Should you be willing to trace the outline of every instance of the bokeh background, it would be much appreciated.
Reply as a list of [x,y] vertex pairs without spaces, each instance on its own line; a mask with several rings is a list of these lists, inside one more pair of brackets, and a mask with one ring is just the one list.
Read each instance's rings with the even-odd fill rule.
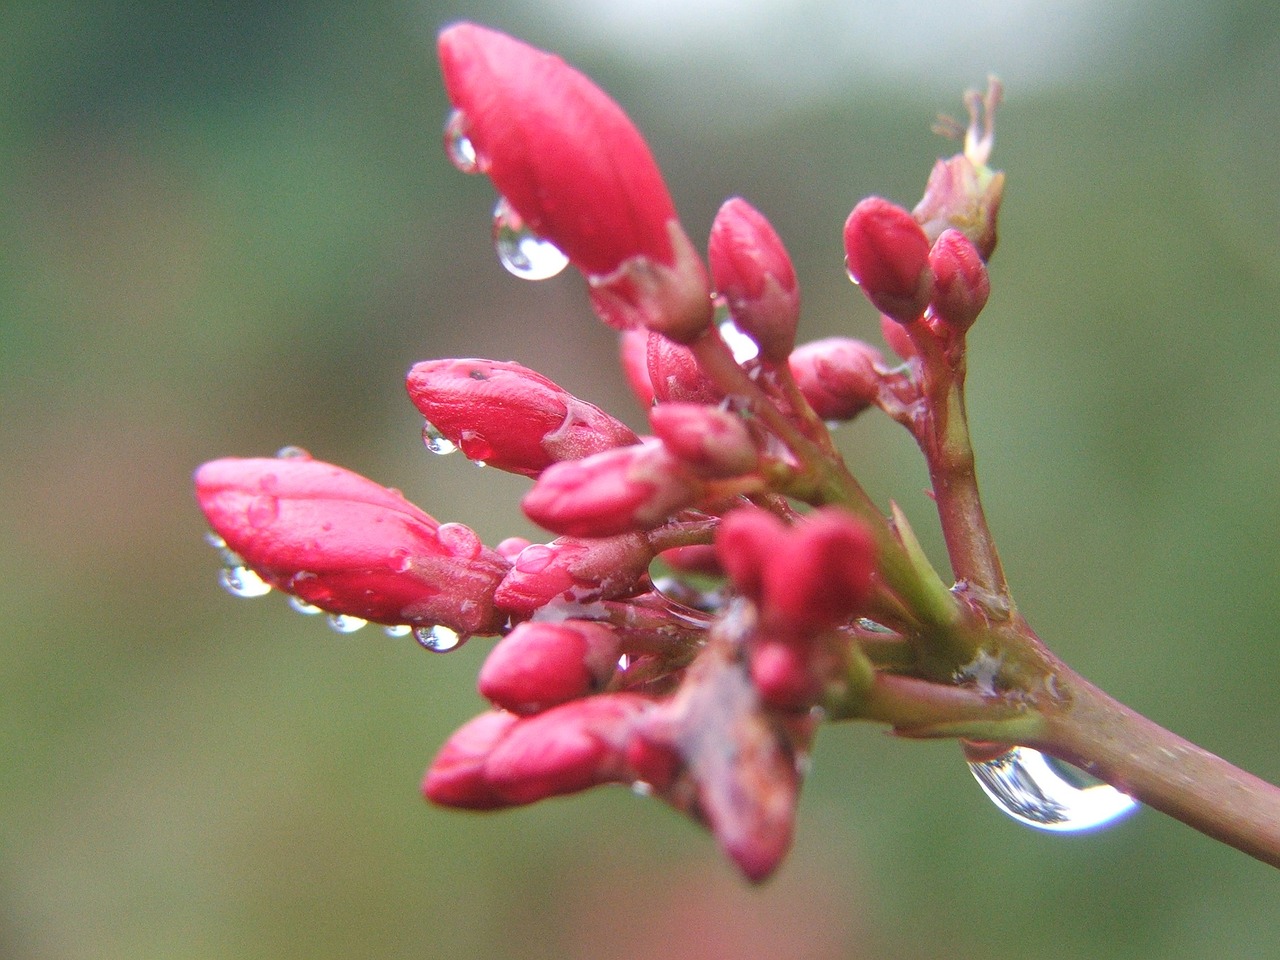
[[[794,252],[806,300],[805,335],[877,335],[873,314],[843,276],[839,230],[854,201],[874,192],[913,204],[934,159],[953,150],[928,132],[935,112],[962,113],[960,92],[996,70],[1008,85],[994,160],[1010,174],[990,305],[971,337],[971,409],[988,509],[1022,608],[1065,659],[1135,708],[1272,781],[1280,781],[1280,505],[1280,150],[1280,29],[1270,0],[997,3],[818,0],[623,0],[126,3],[9,0],[0,6],[0,950],[5,958],[583,958],[1179,958],[1280,956],[1280,880],[1276,872],[1148,810],[1110,832],[1072,839],[1032,833],[1001,816],[977,790],[952,744],[898,744],[871,726],[832,727],[821,736],[792,858],[759,890],[741,884],[704,835],[660,805],[611,789],[491,817],[432,810],[417,797],[419,775],[449,731],[482,707],[472,682],[488,641],[439,657],[373,629],[342,637],[271,598],[237,601],[221,591],[188,480],[198,462],[225,454],[264,455],[293,443],[401,489],[439,517],[471,523],[489,540],[531,531],[514,504],[525,482],[426,453],[401,378],[415,359],[453,355],[518,359],[641,425],[613,363],[614,336],[590,317],[579,278],[525,284],[500,270],[488,241],[489,184],[456,174],[439,149],[446,106],[434,64],[433,34],[453,18],[479,19],[560,51],[613,91],[649,136],[695,238],[727,195],[742,193],[771,217]],[[873,418],[844,429],[844,451],[880,501],[897,496],[923,534],[931,529],[924,473],[904,434]]]

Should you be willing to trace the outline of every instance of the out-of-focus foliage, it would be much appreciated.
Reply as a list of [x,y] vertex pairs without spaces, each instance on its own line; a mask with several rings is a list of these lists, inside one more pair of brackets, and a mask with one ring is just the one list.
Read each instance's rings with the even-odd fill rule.
[[[926,132],[935,110],[960,111],[959,89],[940,95],[936,78],[1003,70],[1008,89],[994,160],[1010,174],[990,305],[972,334],[971,415],[989,513],[1023,611],[1066,660],[1126,702],[1270,780],[1280,780],[1280,668],[1274,630],[1280,618],[1280,324],[1280,155],[1275,150],[1280,43],[1269,2],[1149,3],[1118,52],[1104,5],[1087,5],[1071,42],[1107,55],[1040,75],[989,19],[953,24],[957,56],[875,71],[851,46],[815,74],[794,52],[842,27],[827,22],[843,4],[795,2],[766,22],[779,44],[663,45],[649,58],[610,45],[621,34],[558,3],[10,3],[0,9],[0,498],[0,954],[11,958],[571,957],[1187,958],[1275,955],[1277,874],[1152,812],[1097,837],[1032,835],[988,806],[950,744],[902,744],[860,726],[824,730],[802,809],[797,848],[778,880],[758,891],[742,887],[705,837],[660,807],[609,790],[490,818],[428,809],[415,795],[419,774],[447,732],[480,708],[472,683],[487,641],[439,658],[370,630],[343,638],[271,599],[236,602],[218,589],[188,477],[201,460],[298,444],[396,487],[441,518],[469,522],[491,541],[529,528],[513,505],[525,482],[426,454],[400,380],[413,360],[451,355],[518,359],[640,425],[612,361],[613,335],[589,316],[580,280],[525,284],[501,272],[488,245],[489,185],[457,175],[439,150],[444,103],[434,63],[433,32],[452,17],[480,19],[562,51],[613,91],[650,136],[693,236],[704,235],[722,198],[740,192],[767,214],[793,250],[805,299],[804,335],[875,335],[875,320],[842,273],[839,227],[855,200],[871,192],[914,203],[933,158],[952,149]],[[848,458],[879,498],[898,497],[922,533],[930,528],[923,473],[904,435],[871,421],[842,438]],[[860,29],[892,38],[953,6],[892,4]],[[681,6],[730,18],[722,2]],[[658,44],[652,23],[633,42]]]

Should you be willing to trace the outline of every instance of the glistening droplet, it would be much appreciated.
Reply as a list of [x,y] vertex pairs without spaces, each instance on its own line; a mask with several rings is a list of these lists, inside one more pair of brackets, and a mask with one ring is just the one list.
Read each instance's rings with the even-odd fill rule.
[[428,451],[434,454],[441,455],[451,454],[457,450],[457,445],[446,437],[429,421],[424,421],[422,433],[423,441]]
[[281,459],[308,460],[312,459],[311,454],[302,447],[294,445],[288,445],[279,449],[276,453],[276,457]]
[[341,614],[330,614],[327,621],[330,627],[337,632],[343,634],[353,633],[366,626],[368,621],[357,617]]
[[512,274],[522,279],[533,280],[549,279],[560,273],[568,265],[568,259],[555,245],[533,233],[506,200],[500,197],[494,209],[493,218],[493,238],[496,252],[503,266]]
[[219,583],[228,592],[234,596],[242,598],[250,598],[263,596],[271,592],[272,587],[255,572],[247,566],[238,565],[222,567],[219,576]]
[[1139,805],[1134,799],[1105,783],[1082,786],[1069,779],[1041,752],[1025,747],[1015,746],[989,759],[970,759],[967,764],[979,784],[996,806],[1013,819],[1028,826],[1041,830],[1066,833],[1087,831],[1106,827],[1134,811]]
[[322,611],[320,607],[316,606],[297,596],[289,595],[288,602],[290,607],[299,613],[310,616],[320,614]]
[[397,638],[409,635],[413,630],[408,624],[384,625],[384,632],[388,637]]
[[729,346],[735,361],[740,364],[755,358],[759,352],[759,347],[753,339],[741,331],[730,318],[719,325],[719,331],[723,340]]
[[455,631],[440,625],[413,627],[413,634],[418,643],[424,648],[432,652],[441,653],[448,652],[455,649],[461,645],[460,637]]
[[455,109],[447,117],[444,128],[444,147],[449,160],[460,172],[472,174],[479,172],[478,156],[472,143],[467,134],[467,124],[466,117],[460,109]]

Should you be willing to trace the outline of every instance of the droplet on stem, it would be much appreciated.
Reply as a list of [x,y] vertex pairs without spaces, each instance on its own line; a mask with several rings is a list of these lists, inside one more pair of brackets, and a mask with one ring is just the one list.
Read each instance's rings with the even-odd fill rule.
[[499,260],[508,271],[519,278],[529,280],[543,280],[556,276],[568,265],[568,259],[555,245],[533,233],[506,200],[500,197],[494,209],[493,218],[493,239]]
[[1046,755],[1030,748],[1015,746],[991,758],[968,760],[968,766],[979,784],[996,806],[1013,819],[1028,826],[1045,831],[1065,833],[1081,832],[1104,828],[1118,821],[1140,807],[1137,801],[1108,784],[1079,785],[1063,774]]

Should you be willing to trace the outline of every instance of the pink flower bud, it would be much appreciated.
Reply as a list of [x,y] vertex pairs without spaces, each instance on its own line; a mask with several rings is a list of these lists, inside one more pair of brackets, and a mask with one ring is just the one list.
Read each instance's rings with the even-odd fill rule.
[[812,657],[815,649],[809,644],[797,643],[789,638],[785,640],[766,635],[757,637],[751,647],[750,668],[752,681],[764,703],[775,709],[792,712],[807,710],[818,702],[823,692],[822,676],[813,668]]
[[715,290],[725,298],[731,315],[739,329],[753,340],[760,349],[760,358],[766,362],[779,363],[784,362],[794,345],[800,304],[797,280],[791,260],[779,236],[762,214],[744,200],[735,196],[722,205],[712,225],[708,253]]
[[799,388],[817,415],[825,421],[848,420],[876,403],[881,384],[880,370],[884,362],[881,353],[866,342],[846,337],[833,337],[800,345],[789,356],[790,370]]
[[723,392],[708,378],[704,375],[690,349],[675,343],[660,334],[650,333],[647,342],[647,355],[648,375],[654,399],[661,403],[670,402],[686,402],[708,404],[716,404],[724,397]]
[[553,602],[586,603],[632,595],[647,589],[647,572],[653,553],[647,538],[641,533],[627,533],[616,536],[585,539],[563,536],[548,544],[531,544],[515,557],[512,566],[494,594],[494,603],[518,617],[526,617]]
[[431,425],[471,458],[513,473],[536,476],[553,462],[577,459],[596,452],[637,442],[637,437],[627,426],[593,405],[578,398],[545,377],[517,363],[478,359],[444,359],[419,362],[409,372],[406,385],[410,398]]
[[769,622],[800,633],[836,626],[853,615],[871,594],[876,558],[874,539],[864,524],[853,516],[837,508],[828,507],[817,510],[793,526],[788,535],[766,558],[764,572],[764,616]]
[[650,412],[650,421],[654,432],[673,455],[701,476],[709,478],[726,478],[740,476],[751,472],[756,468],[759,458],[758,450],[740,415],[719,408],[689,403],[665,403],[653,407]]
[[616,672],[620,646],[619,639],[613,630],[602,624],[580,620],[561,622],[525,622],[518,625],[492,649],[479,674],[478,687],[480,693],[499,707],[521,714],[536,713],[551,706],[599,692]]
[[857,204],[844,225],[844,239],[849,273],[873,305],[883,313],[901,322],[909,322],[919,317],[929,302],[934,282],[928,261],[930,243],[909,211],[880,197],[868,197]]
[[493,606],[493,592],[509,566],[506,560],[483,546],[473,532],[459,523],[442,525],[394,491],[342,468],[307,458],[226,459],[205,463],[195,474],[196,497],[211,526],[244,561],[270,584],[328,611],[389,624],[443,625],[464,636],[496,632],[507,618]]
[[930,252],[930,264],[935,276],[935,289],[931,305],[932,317],[955,334],[963,334],[971,326],[986,303],[990,292],[990,283],[987,268],[974,244],[959,230],[950,227],[937,238]]
[[788,529],[781,519],[762,509],[754,507],[745,507],[728,513],[722,520],[716,532],[715,545],[717,556],[724,570],[739,592],[758,602],[763,599],[764,573],[769,555],[788,534]]
[[511,804],[525,804],[549,797],[576,792],[603,783],[632,781],[633,776],[626,762],[626,749],[638,719],[654,706],[651,700],[634,694],[615,693],[571,701],[522,719],[512,727],[494,748],[485,764],[485,779],[495,793]]
[[672,198],[646,142],[620,107],[587,77],[554,56],[501,33],[467,22],[446,28],[439,36],[438,48],[445,88],[460,118],[454,123],[472,144],[476,169],[487,174],[509,205],[534,233],[556,245],[591,281],[594,300],[604,319],[619,328],[663,324],[685,334],[705,329],[712,316],[706,272],[678,222]]
[[543,472],[521,503],[525,513],[534,522],[554,532],[570,536],[599,537],[651,529],[667,521],[673,512],[695,503],[702,492],[702,484],[658,441],[652,438],[637,445],[609,450],[580,460],[554,464]]
[[908,360],[917,354],[916,347],[904,326],[890,317],[880,314],[880,327],[883,338],[890,348],[903,360]]
[[440,750],[422,782],[422,792],[429,801],[444,806],[479,810],[500,808],[510,805],[486,782],[484,768],[490,753],[518,721],[517,715],[503,711],[490,711],[474,718],[454,733]]

